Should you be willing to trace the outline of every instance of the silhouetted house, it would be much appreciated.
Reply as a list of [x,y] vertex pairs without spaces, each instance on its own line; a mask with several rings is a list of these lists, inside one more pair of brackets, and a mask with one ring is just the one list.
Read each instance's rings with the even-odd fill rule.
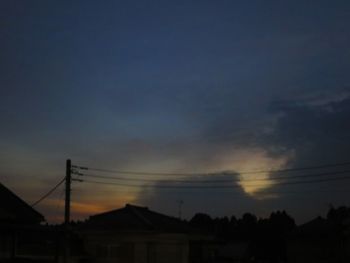
[[345,226],[340,232],[338,227],[330,222],[326,219],[319,217],[311,221],[298,227],[289,239],[287,253],[288,262],[297,263],[330,262],[328,263],[339,262],[350,262],[350,244],[349,225]]
[[28,225],[39,224],[45,220],[44,217],[11,191],[2,184],[0,182],[0,220],[1,224],[7,223],[8,224],[15,224]]
[[249,252],[249,242],[245,241],[232,241],[220,246],[217,253],[215,263],[234,262],[246,262],[250,259]]
[[195,227],[191,228],[191,233],[189,237],[189,263],[197,263],[218,262],[214,260],[218,258],[220,252],[227,242],[221,238],[213,231],[206,229]]
[[55,238],[54,232],[46,226],[40,225],[40,223],[44,221],[44,217],[25,202],[2,184],[0,182],[0,262],[15,262],[19,260],[34,260],[37,262],[41,260],[47,261],[49,258],[52,262],[54,259],[56,245],[54,244]]
[[92,262],[149,263],[184,263],[188,262],[189,252],[189,234],[190,228],[186,223],[176,218],[168,216],[152,211],[145,207],[141,207],[128,204],[123,208],[96,215],[90,217],[88,221],[82,226],[81,231],[84,241],[85,247],[89,254]]

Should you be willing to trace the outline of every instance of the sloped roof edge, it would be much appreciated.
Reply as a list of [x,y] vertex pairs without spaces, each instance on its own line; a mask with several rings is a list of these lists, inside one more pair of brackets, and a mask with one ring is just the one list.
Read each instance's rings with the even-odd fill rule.
[[[2,208],[2,210],[8,214],[10,219],[11,217],[15,218],[17,212],[19,213],[23,213],[28,215],[30,214],[31,219],[35,219],[35,221],[40,222],[46,221],[45,220],[44,216],[33,208],[28,204],[12,191],[0,182],[0,192],[2,192],[3,198],[8,198],[7,202],[9,202],[6,207]],[[17,207],[11,207],[11,202],[15,202],[17,205]],[[9,207],[13,209],[13,211],[10,211]]]

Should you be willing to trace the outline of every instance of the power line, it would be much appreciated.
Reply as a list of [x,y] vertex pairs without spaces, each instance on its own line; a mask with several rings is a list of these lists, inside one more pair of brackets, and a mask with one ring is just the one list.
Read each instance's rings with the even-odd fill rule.
[[55,191],[62,183],[64,183],[66,178],[65,177],[57,184],[49,191],[39,199],[30,206],[33,207],[40,203],[42,201]]
[[144,179],[128,178],[111,176],[107,176],[95,174],[85,173],[78,173],[78,175],[86,177],[106,179],[112,180],[123,181],[146,182],[153,182],[157,183],[161,182],[176,183],[218,183],[241,182],[249,182],[268,181],[272,181],[289,179],[298,178],[307,178],[314,177],[327,176],[350,173],[350,170],[343,171],[332,172],[320,173],[311,174],[295,175],[291,175],[268,178],[242,179],[232,178],[232,179],[202,180],[171,180],[163,179],[159,180],[153,179]]
[[[257,189],[255,193],[260,194],[293,194],[330,193],[334,194],[335,193],[347,193],[350,191],[342,186],[336,185],[327,185],[327,188],[322,187],[320,188],[319,184],[316,184],[312,187],[305,189],[291,190],[285,191],[287,190],[272,190],[267,188],[263,188]],[[171,191],[168,191],[167,194],[192,194],[195,192],[206,191],[210,191],[210,194],[217,194],[219,195],[224,194],[229,194],[235,191],[239,190],[237,186],[232,188],[228,188],[224,189],[216,188],[212,189],[208,188],[204,189],[171,189]],[[140,189],[144,190],[148,190],[152,191],[152,188],[150,187],[143,189],[141,184],[139,187],[135,187],[121,186],[115,193],[121,194],[128,193],[126,194],[135,193],[140,193]],[[102,188],[104,185],[114,187],[111,185],[107,182],[99,182]],[[157,190],[161,190],[166,191],[170,189],[165,188],[157,188]],[[86,183],[93,185],[95,181],[86,181]],[[117,187],[120,186],[117,184],[113,184]],[[110,191],[114,191],[112,188]]]
[[[107,185],[113,185],[126,187],[130,187],[155,188],[180,189],[221,189],[240,188],[243,186],[237,185],[223,185],[203,186],[195,185],[187,186],[189,185],[184,186],[174,185],[150,185],[152,184],[144,185],[140,185],[120,183],[107,182],[90,180],[82,180],[82,182]],[[305,181],[283,182],[277,183],[273,185],[289,185],[306,184],[317,183],[335,181],[347,180],[350,179],[350,176],[345,176],[341,177],[329,178],[321,179],[317,179]],[[253,187],[265,187],[265,185],[248,185],[246,186]]]
[[72,165],[72,168],[83,170],[88,170],[107,173],[121,174],[138,175],[142,175],[165,176],[195,176],[202,175],[227,174],[231,173],[236,174],[251,174],[274,173],[290,172],[308,170],[316,169],[329,168],[345,166],[350,165],[350,162],[345,162],[341,163],[335,163],[316,166],[301,167],[295,168],[279,169],[248,171],[236,171],[238,172],[233,171],[229,172],[213,173],[202,172],[194,173],[179,173],[157,172],[134,171],[118,170],[113,170],[100,168],[86,167],[82,166]]

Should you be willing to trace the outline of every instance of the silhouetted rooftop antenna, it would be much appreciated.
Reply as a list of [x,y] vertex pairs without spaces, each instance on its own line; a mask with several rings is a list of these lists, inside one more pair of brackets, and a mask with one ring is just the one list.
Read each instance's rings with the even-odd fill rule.
[[181,219],[182,215],[182,206],[184,203],[184,201],[182,200],[177,200],[178,206],[178,218]]

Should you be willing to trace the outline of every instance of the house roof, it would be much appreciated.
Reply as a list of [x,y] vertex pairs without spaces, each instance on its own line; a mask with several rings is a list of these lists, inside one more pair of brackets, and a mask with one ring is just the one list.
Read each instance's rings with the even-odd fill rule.
[[45,220],[43,215],[42,215],[35,210],[19,197],[1,183],[0,184],[0,222],[13,223],[39,223]]
[[119,209],[110,211],[92,216],[88,220],[85,225],[86,228],[93,229],[114,230],[118,231],[135,232],[156,232],[179,233],[184,233],[189,231],[189,227],[188,224],[176,218],[161,214],[150,210],[146,207],[142,207],[128,204],[123,208]]
[[328,237],[334,234],[334,226],[328,222],[328,220],[321,217],[318,217],[306,223],[301,225],[295,229],[295,230],[292,234],[292,236],[296,237],[296,236],[300,237],[309,238],[313,238]]
[[328,224],[327,220],[321,217],[318,217],[314,219],[301,225],[299,228],[303,230],[309,230],[309,231],[322,229],[326,227]]

